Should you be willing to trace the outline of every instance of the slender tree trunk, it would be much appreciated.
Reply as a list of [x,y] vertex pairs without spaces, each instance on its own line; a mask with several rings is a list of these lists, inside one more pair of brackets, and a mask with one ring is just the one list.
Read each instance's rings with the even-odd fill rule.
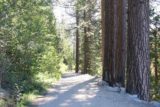
[[[87,28],[85,24],[84,29],[84,45],[83,43],[84,47],[84,66],[83,73],[86,74],[87,73],[88,63],[87,50],[88,52],[88,43],[87,32]],[[86,21],[86,11],[84,9],[84,21]]]
[[155,41],[154,42],[154,47],[155,45],[154,50],[155,57],[154,60],[154,64],[155,78],[155,82],[158,83],[158,51],[157,49],[158,45],[157,36],[157,31],[155,31],[154,36]]
[[127,86],[126,88],[127,92],[132,93],[137,93],[139,98],[142,100],[149,101],[150,97],[149,90],[149,75],[150,67],[149,48],[149,0],[128,0],[128,47],[127,66],[127,70],[128,74],[127,81]]
[[78,28],[79,24],[79,12],[80,11],[76,10],[76,27],[77,25],[76,34],[76,73],[80,72],[79,71],[79,26]]
[[106,70],[107,72],[106,61],[107,56],[106,51],[107,49],[105,48],[107,48],[105,44],[107,43],[104,41],[108,40],[106,38],[105,31],[106,33],[106,21],[105,23],[106,19],[105,21],[106,13],[106,8],[105,10],[106,6],[106,0],[101,0],[101,23],[102,27],[101,25],[102,29],[102,70],[103,68],[102,76],[102,80],[107,81],[108,81],[108,76]]
[[91,48],[92,44],[91,43],[91,38],[92,40],[91,35],[91,29],[92,31],[91,26],[91,18],[92,12],[91,14],[92,8],[92,4],[91,0],[87,0],[86,3],[88,6],[89,7],[85,10],[84,11],[84,23],[85,21],[84,30],[84,73],[88,73],[90,74],[92,73],[91,64],[91,60],[92,56],[90,55],[92,55],[91,51],[92,53]]

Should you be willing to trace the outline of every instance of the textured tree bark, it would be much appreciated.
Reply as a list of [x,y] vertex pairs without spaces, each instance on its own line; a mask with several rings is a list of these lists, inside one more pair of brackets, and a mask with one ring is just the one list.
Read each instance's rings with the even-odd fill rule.
[[105,23],[106,19],[105,21],[106,13],[106,8],[105,10],[106,6],[106,0],[101,0],[101,20],[102,34],[102,70],[103,68],[102,75],[102,80],[107,81],[108,81],[108,76],[106,70],[107,72],[106,62],[107,58],[106,60],[107,56],[107,50],[106,52],[107,48],[105,44],[106,44],[106,39],[107,41],[106,37],[105,32],[106,34],[106,21]]
[[79,12],[80,11],[76,10],[76,27],[77,25],[76,34],[76,73],[80,72],[79,71],[79,27],[78,29],[79,23]]
[[105,33],[103,35],[104,42],[103,40],[104,44],[103,42],[104,47],[103,56],[103,80],[109,83],[110,86],[113,86],[115,83],[115,74],[114,76],[115,70],[115,47],[113,46],[115,46],[114,42],[115,44],[115,34],[116,34],[114,29],[115,25],[114,7],[114,1],[112,0],[105,0],[107,1],[103,1],[101,2],[105,4],[102,5],[102,18],[105,18],[103,19],[104,24],[102,29],[103,31],[101,32]]
[[117,64],[116,57],[117,44],[118,30],[118,20],[119,22],[118,17],[118,1],[117,0],[113,0],[113,12],[112,10],[113,15],[112,18],[113,16],[113,21],[112,32],[113,34],[111,42],[112,41],[111,45],[112,44],[111,48],[112,46],[112,53],[111,53],[113,57],[112,60],[112,64],[111,62],[112,68],[111,66],[112,70],[112,74],[114,79],[113,80],[113,84],[111,85],[115,85],[116,81],[116,74],[115,76],[116,72],[116,62]]
[[127,53],[126,48],[127,50],[126,43],[126,25],[127,27],[126,18],[127,15],[126,10],[126,0],[119,0],[118,3],[116,3],[118,13],[117,11],[117,21],[118,19],[117,26],[118,28],[116,42],[118,42],[114,45],[116,45],[115,55],[116,53],[116,58],[115,63],[116,63],[115,67],[116,67],[115,73],[116,77],[114,78],[116,78],[116,82],[120,84],[121,86],[125,87],[125,77],[126,61],[126,54],[127,56],[126,51]]
[[102,27],[103,39],[104,39],[103,42],[103,80],[107,82],[108,82],[110,81],[109,76],[110,78],[109,74],[110,76],[109,71],[109,43],[110,31],[111,27],[110,20],[111,19],[110,16],[111,13],[110,8],[111,8],[110,3],[111,5],[110,1],[112,0],[102,0],[102,23],[103,29]]
[[126,52],[126,8],[126,4],[125,0],[121,0],[119,1],[115,0],[111,0],[105,1],[107,0],[103,0],[101,1],[102,9],[102,26],[103,52],[103,80],[108,82],[110,86],[114,86],[116,82],[120,83],[123,87],[124,85],[125,76]]
[[128,46],[127,65],[127,84],[126,91],[132,94],[135,93],[137,93],[139,98],[142,100],[149,101],[150,97],[149,90],[149,75],[150,67],[149,48],[149,0],[128,0]]

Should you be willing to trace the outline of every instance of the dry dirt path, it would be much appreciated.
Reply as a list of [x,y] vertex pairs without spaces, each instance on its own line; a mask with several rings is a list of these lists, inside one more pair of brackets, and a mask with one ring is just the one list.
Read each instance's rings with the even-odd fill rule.
[[150,103],[148,103],[134,100],[132,97],[127,94],[122,92],[120,93],[116,92],[107,86],[98,86],[97,83],[97,78],[86,74],[87,75],[82,75],[71,73],[66,73],[68,74],[64,74],[63,78],[52,88],[48,90],[48,93],[44,96],[37,98],[34,102],[33,100],[33,105],[35,105],[35,107],[155,107]]

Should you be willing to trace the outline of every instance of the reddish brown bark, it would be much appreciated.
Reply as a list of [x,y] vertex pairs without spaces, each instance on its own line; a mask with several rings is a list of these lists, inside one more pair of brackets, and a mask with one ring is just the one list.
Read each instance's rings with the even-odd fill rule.
[[150,83],[149,80],[150,63],[149,52],[149,0],[128,0],[128,47],[127,66],[127,74],[128,72],[127,79],[127,86],[126,88],[127,92],[132,93],[137,93],[139,98],[142,100],[144,100],[149,101],[150,97],[149,88]]

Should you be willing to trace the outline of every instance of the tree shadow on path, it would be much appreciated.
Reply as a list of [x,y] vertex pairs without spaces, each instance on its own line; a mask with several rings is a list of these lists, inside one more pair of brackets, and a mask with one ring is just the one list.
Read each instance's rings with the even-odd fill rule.
[[88,75],[70,74],[72,75],[65,75],[60,82],[56,85],[49,91],[47,95],[37,101],[38,107],[153,107],[153,106],[146,104],[135,102],[131,100],[126,97],[128,95],[123,95],[118,93],[107,91],[108,90],[104,87],[98,87],[97,84],[97,77],[92,77]]

